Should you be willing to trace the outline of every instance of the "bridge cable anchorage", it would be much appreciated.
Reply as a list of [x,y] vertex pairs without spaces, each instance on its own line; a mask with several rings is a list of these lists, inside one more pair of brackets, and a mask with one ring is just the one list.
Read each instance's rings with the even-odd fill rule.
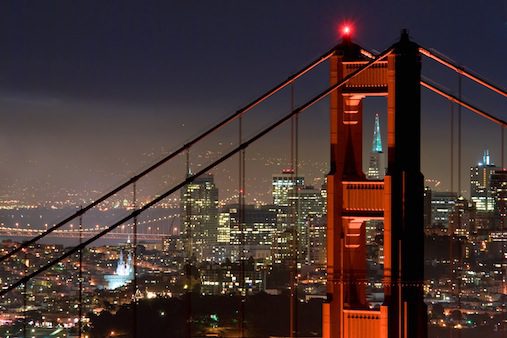
[[240,116],[244,114],[292,83],[331,57],[339,45],[337,44],[304,67],[299,71],[291,75],[286,79],[241,108],[231,115],[174,151],[112,190],[50,228],[30,240],[23,243],[19,246],[8,253],[0,257],[0,263],[17,253],[23,248],[35,243],[57,229],[58,229],[106,200],[153,171],[170,160],[188,149],[193,145],[199,142],[206,137],[222,128],[230,123]]
[[478,75],[472,73],[472,71],[468,70],[452,61],[441,53],[437,51],[433,50],[431,51],[420,46],[419,49],[420,53],[431,59],[432,59],[449,68],[461,75],[466,77],[479,84],[507,98],[507,91],[499,86],[494,84]]
[[85,247],[117,228],[122,224],[157,204],[186,185],[193,182],[197,178],[233,156],[241,150],[246,148],[283,124],[293,116],[303,112],[326,97],[335,90],[343,86],[353,78],[371,67],[392,53],[392,49],[389,48],[378,55],[376,59],[370,61],[346,76],[340,81],[332,85],[289,113],[256,134],[249,139],[219,158],[203,168],[196,173],[189,176],[181,182],[140,207],[136,210],[121,219],[79,245],[72,248],[63,254],[7,287],[4,287],[0,292],[0,297],[6,294],[27,281],[43,272],[49,268]]
[[422,86],[451,101],[456,103],[473,112],[503,127],[507,126],[507,122],[488,113],[462,100],[442,89],[433,84],[429,83],[427,78],[423,78],[420,82]]

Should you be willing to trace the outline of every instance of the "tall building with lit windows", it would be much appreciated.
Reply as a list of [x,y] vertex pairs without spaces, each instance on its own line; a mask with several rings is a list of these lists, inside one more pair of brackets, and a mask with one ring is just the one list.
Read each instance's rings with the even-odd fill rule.
[[180,209],[181,211],[180,217],[182,226],[181,231],[184,238],[185,247],[188,257],[191,257],[199,262],[213,260],[214,249],[217,243],[218,231],[219,226],[218,217],[218,190],[214,183],[213,175],[209,174],[197,178],[191,183],[181,189]]
[[478,212],[493,212],[495,203],[490,183],[492,173],[501,169],[494,164],[490,156],[489,150],[485,150],[482,161],[478,163],[478,165],[470,168],[470,185],[471,183],[470,192],[471,199],[475,204],[476,208]]
[[383,178],[384,174],[381,168],[381,155],[383,152],[380,130],[379,114],[378,113],[375,115],[374,134],[373,132],[372,147],[370,157],[369,165],[366,177],[371,180],[379,180]]
[[286,207],[290,205],[290,200],[295,198],[295,192],[304,186],[304,177],[300,176],[296,177],[292,169],[284,169],[281,174],[273,175],[272,180],[272,188],[273,204],[279,206],[284,206]]
[[[299,194],[304,187],[304,177],[300,176],[296,176],[292,169],[284,169],[281,174],[273,175],[272,180],[272,187],[273,207],[276,212],[276,218],[277,228],[272,246],[272,262],[276,264],[288,262],[286,258],[290,255],[294,255],[296,251],[292,251],[294,247],[295,241],[299,237],[294,237],[296,228],[300,234],[301,221],[299,217]],[[298,243],[298,256],[302,254],[302,248]],[[292,238],[287,242],[289,237]],[[289,243],[292,245],[285,246]]]
[[297,203],[298,193],[304,186],[304,177],[300,176],[296,177],[291,169],[284,169],[281,174],[273,175],[272,180],[272,189],[273,205],[276,209],[277,217],[277,224],[278,232],[280,233],[284,231],[289,227],[297,222]]
[[246,260],[251,257],[257,260],[264,261],[270,257],[272,241],[276,230],[276,212],[272,206],[257,206],[248,204],[241,206],[242,210],[238,204],[230,204],[224,206],[220,212],[219,221],[220,224],[218,238],[219,244],[223,244],[227,243],[227,257],[233,262],[238,261],[241,256],[241,248],[243,251],[243,256]]
[[490,183],[492,194],[495,203],[494,210],[495,218],[495,222],[496,228],[500,230],[507,231],[507,221],[506,223],[507,215],[507,170],[495,170],[495,172],[491,174]]
[[433,191],[431,198],[431,225],[433,229],[439,229],[442,231],[441,235],[453,231],[449,229],[449,218],[451,214],[455,208],[458,197],[456,192],[445,192]]
[[309,261],[310,243],[310,227],[312,226],[316,219],[321,219],[325,214],[324,210],[325,206],[325,200],[322,199],[321,191],[312,186],[305,186],[299,190],[296,207],[297,207],[297,224],[299,248],[298,248],[301,258],[305,258],[307,262]]

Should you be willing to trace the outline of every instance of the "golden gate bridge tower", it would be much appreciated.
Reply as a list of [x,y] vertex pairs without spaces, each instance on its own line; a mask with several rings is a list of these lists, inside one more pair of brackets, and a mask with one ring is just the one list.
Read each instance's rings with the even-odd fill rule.
[[[409,40],[407,31],[403,31],[399,42],[393,45],[387,56],[350,80],[346,85],[332,92],[330,99],[330,137],[331,151],[330,172],[327,178],[328,204],[327,253],[327,300],[323,307],[323,338],[427,338],[427,312],[423,297],[424,260],[423,201],[423,176],[420,171],[420,96],[421,64],[419,46]],[[363,99],[369,96],[382,96],[387,98],[387,171],[383,180],[367,180],[362,168],[362,142],[363,138],[362,113]],[[383,274],[384,302],[378,311],[369,308],[366,295],[367,278],[365,221],[370,219],[384,219],[384,270]],[[342,43],[337,46],[335,53],[330,60],[330,81],[333,85],[368,63],[371,58],[361,47],[352,42],[349,35],[344,35]]]

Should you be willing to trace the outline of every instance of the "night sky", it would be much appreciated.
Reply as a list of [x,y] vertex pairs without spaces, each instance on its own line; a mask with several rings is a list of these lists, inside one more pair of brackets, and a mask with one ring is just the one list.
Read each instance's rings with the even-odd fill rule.
[[[338,27],[344,22],[353,23],[354,40],[366,48],[381,51],[397,41],[401,28],[408,28],[412,38],[423,46],[437,50],[503,87],[507,87],[507,0],[480,1],[322,1],[296,0],[218,1],[14,1],[0,2],[0,198],[5,199],[29,195],[35,200],[49,199],[58,191],[94,191],[103,192],[231,113],[306,64],[339,41]],[[426,177],[442,181],[441,189],[449,189],[449,120],[450,104],[423,90],[423,170]],[[500,129],[474,117],[463,109],[463,185],[468,184],[467,169],[480,159],[483,149],[489,148],[495,161],[500,162]],[[323,102],[301,120],[301,160],[327,161],[327,104]],[[506,120],[507,103],[504,98],[489,94],[467,81],[463,83],[463,98]],[[287,152],[287,134],[280,133],[248,152],[249,158],[278,157]],[[297,105],[327,85],[327,64],[305,83],[295,87]],[[456,93],[458,77],[426,60],[422,72]],[[366,149],[370,143],[374,112],[385,113],[385,104],[377,99],[365,107]],[[274,117],[287,112],[290,107],[286,93],[264,112]],[[250,135],[268,122],[253,116],[245,134]],[[181,158],[179,172],[169,175],[173,181],[183,177]],[[265,168],[262,173],[268,181],[275,167]],[[222,146],[218,139],[207,144]]]

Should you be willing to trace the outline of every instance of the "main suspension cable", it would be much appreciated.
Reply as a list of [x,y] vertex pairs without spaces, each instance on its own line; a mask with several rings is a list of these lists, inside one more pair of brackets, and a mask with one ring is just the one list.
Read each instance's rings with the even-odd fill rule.
[[187,178],[134,211],[87,240],[58,257],[14,283],[4,288],[0,292],[0,297],[27,281],[85,247],[107,234],[126,222],[150,208],[191,182],[231,157],[238,152],[246,148],[278,127],[295,115],[301,113],[327,97],[330,93],[344,85],[353,78],[370,68],[375,64],[392,53],[392,49],[388,49],[383,52],[375,59],[370,61],[346,76],[340,81],[332,85],[309,100],[305,103],[255,135],[202,169],[195,174],[187,176]]
[[18,253],[24,248],[30,246],[72,220],[98,205],[140,179],[183,152],[209,135],[215,132],[233,121],[258,105],[295,81],[331,57],[334,53],[338,45],[337,44],[297,72],[291,75],[284,81],[275,86],[257,98],[241,108],[231,115],[174,151],[161,159],[149,167],[91,203],[76,212],[33,238],[23,243],[19,246],[8,253],[0,257],[1,262]]
[[507,91],[499,86],[495,85],[479,76],[474,74],[470,70],[466,70],[463,66],[458,65],[454,62],[445,57],[441,53],[434,51],[430,51],[420,46],[419,49],[420,53],[434,60],[451,69],[459,74],[464,76],[485,87],[507,98]]
[[473,112],[499,125],[503,126],[507,126],[507,122],[490,114],[489,114],[482,110],[464,101],[442,89],[433,84],[430,84],[427,79],[422,79],[420,83],[423,86],[451,101],[456,103]]

